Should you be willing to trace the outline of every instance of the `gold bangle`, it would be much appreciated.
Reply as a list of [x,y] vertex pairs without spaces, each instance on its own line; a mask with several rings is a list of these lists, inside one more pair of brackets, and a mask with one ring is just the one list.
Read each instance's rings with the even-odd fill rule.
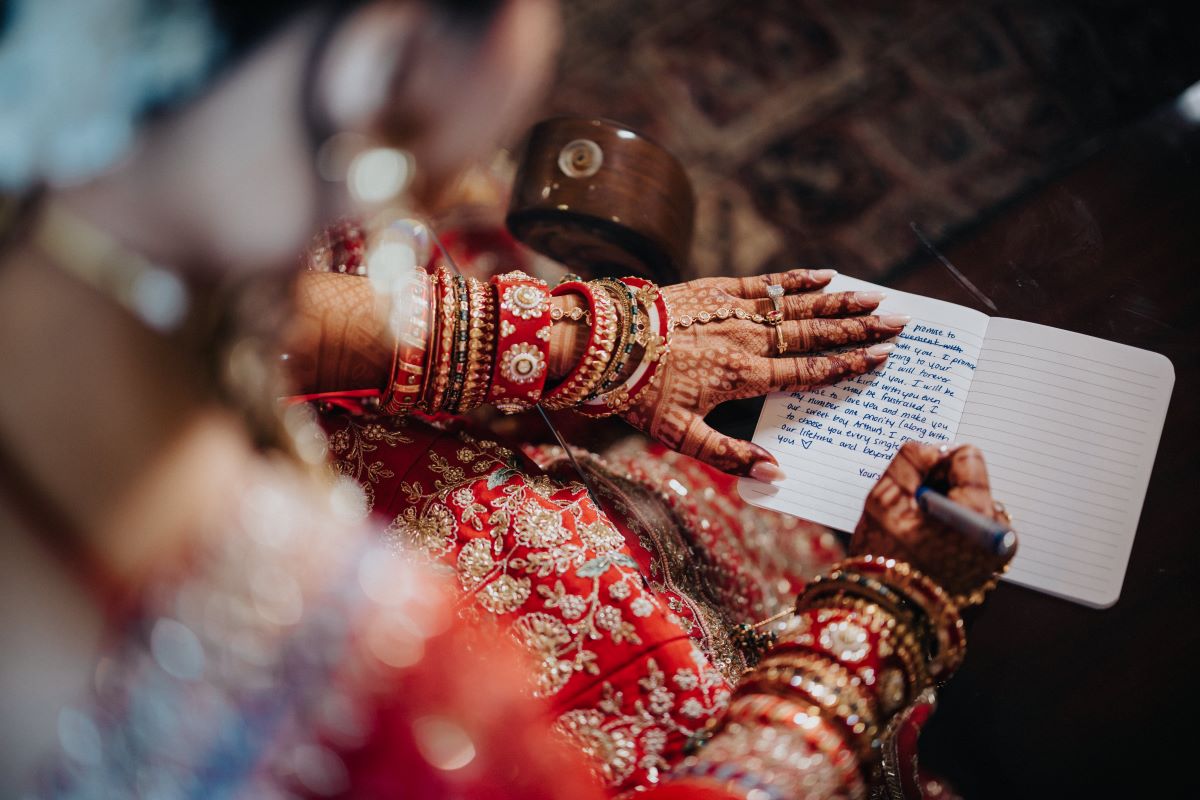
[[872,698],[862,690],[863,680],[832,660],[815,654],[794,653],[785,661],[775,661],[758,666],[741,681],[734,697],[764,691],[785,696],[798,694],[815,704],[824,718],[845,729],[860,759],[865,762],[873,759],[873,744],[879,737],[879,717]]
[[474,278],[467,278],[468,294],[468,349],[462,395],[455,409],[456,413],[463,414],[470,412],[481,404],[486,393],[491,372],[492,340],[495,328],[489,286]]
[[564,382],[544,396],[541,404],[548,410],[561,410],[575,406],[584,401],[597,387],[602,376],[613,358],[613,351],[618,335],[616,315],[614,305],[606,292],[593,290],[589,285],[580,290],[589,292],[594,311],[593,343],[584,351],[582,361]]
[[929,623],[931,640],[925,648],[932,654],[929,660],[929,672],[937,681],[943,681],[955,672],[965,658],[966,648],[965,630],[958,605],[939,584],[907,563],[882,556],[858,556],[838,563],[834,569],[848,570],[888,580],[897,585],[892,588],[902,593],[915,605],[921,608]]
[[469,348],[469,331],[470,301],[466,279],[460,275],[454,275],[451,279],[454,285],[456,302],[454,313],[453,354],[451,366],[449,388],[442,408],[451,414],[456,411],[465,386],[466,374],[466,366]]
[[444,267],[440,267],[435,274],[434,278],[438,300],[436,338],[437,353],[432,373],[428,378],[431,390],[425,408],[428,413],[436,413],[442,410],[449,384],[454,337],[454,318],[457,302],[453,281],[449,273]]
[[637,322],[637,304],[633,291],[615,279],[607,278],[592,282],[613,299],[617,319],[618,337],[614,345],[613,356],[600,378],[597,390],[584,399],[590,399],[599,395],[610,389],[616,377],[620,375],[626,367],[634,346],[633,339]]

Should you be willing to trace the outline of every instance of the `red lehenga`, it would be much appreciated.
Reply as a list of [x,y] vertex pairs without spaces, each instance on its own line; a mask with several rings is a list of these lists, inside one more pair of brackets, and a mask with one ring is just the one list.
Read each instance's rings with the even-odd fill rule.
[[769,617],[790,605],[805,578],[830,567],[843,553],[832,533],[803,521],[747,507],[734,492],[732,478],[639,437],[623,442],[603,457],[581,452],[575,454],[600,496],[600,511],[556,448],[530,448],[526,454],[469,431],[462,423],[329,415],[324,418],[334,468],[364,485],[374,514],[387,523],[387,535],[404,549],[419,548],[454,574],[462,591],[458,612],[472,624],[494,628],[514,638],[532,657],[531,688],[555,708],[555,727],[574,741],[610,789],[622,791],[656,784],[704,732],[705,725],[727,706],[731,690],[749,661],[733,635],[738,625]]

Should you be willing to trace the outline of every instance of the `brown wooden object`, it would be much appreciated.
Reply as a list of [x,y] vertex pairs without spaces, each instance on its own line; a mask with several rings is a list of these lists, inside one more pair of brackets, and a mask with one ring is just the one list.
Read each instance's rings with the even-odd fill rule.
[[599,119],[560,117],[538,122],[529,135],[514,183],[507,223],[512,234],[531,248],[585,275],[598,277],[636,274],[666,284],[679,282],[687,262],[692,236],[695,200],[691,184],[679,161],[659,144],[617,123]]

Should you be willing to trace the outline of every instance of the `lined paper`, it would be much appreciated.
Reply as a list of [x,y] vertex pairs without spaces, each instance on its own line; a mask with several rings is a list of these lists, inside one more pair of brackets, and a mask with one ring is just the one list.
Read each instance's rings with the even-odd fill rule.
[[1107,341],[1018,320],[991,318],[967,308],[839,276],[830,284],[829,291],[885,291],[889,295],[877,313],[906,313],[914,318],[896,341],[897,349],[880,370],[806,393],[769,395],[752,439],[776,457],[788,478],[774,485],[741,478],[738,490],[749,503],[798,516],[844,531],[853,531],[868,493],[903,441],[974,443],[985,452],[995,497],[1003,501],[1013,516],[1021,543],[1006,580],[1096,607],[1110,607],[1119,597],[1174,381],[1174,368],[1164,356]]
[[1127,346],[1027,322],[992,318],[958,431],[959,440],[976,444],[984,451],[995,496],[1003,501],[1013,516],[1021,540],[1007,580],[1098,607],[1110,607],[1119,596],[1174,381],[1173,367],[1166,357]]
[[889,289],[840,275],[829,284],[828,291],[886,291],[888,295],[877,313],[905,313],[914,318],[895,341],[896,348],[881,369],[833,385],[795,394],[775,393],[767,397],[752,440],[774,454],[788,478],[774,486],[745,478],[739,482],[739,491],[748,502],[845,530],[854,530],[868,492],[903,441],[953,442],[988,325],[988,316],[964,307]]

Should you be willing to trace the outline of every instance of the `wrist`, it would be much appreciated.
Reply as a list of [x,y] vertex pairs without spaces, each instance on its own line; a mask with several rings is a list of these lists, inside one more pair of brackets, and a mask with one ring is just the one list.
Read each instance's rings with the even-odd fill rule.
[[548,365],[550,379],[555,382],[564,378],[583,357],[587,345],[589,320],[584,299],[578,295],[568,294],[551,298],[552,320]]

